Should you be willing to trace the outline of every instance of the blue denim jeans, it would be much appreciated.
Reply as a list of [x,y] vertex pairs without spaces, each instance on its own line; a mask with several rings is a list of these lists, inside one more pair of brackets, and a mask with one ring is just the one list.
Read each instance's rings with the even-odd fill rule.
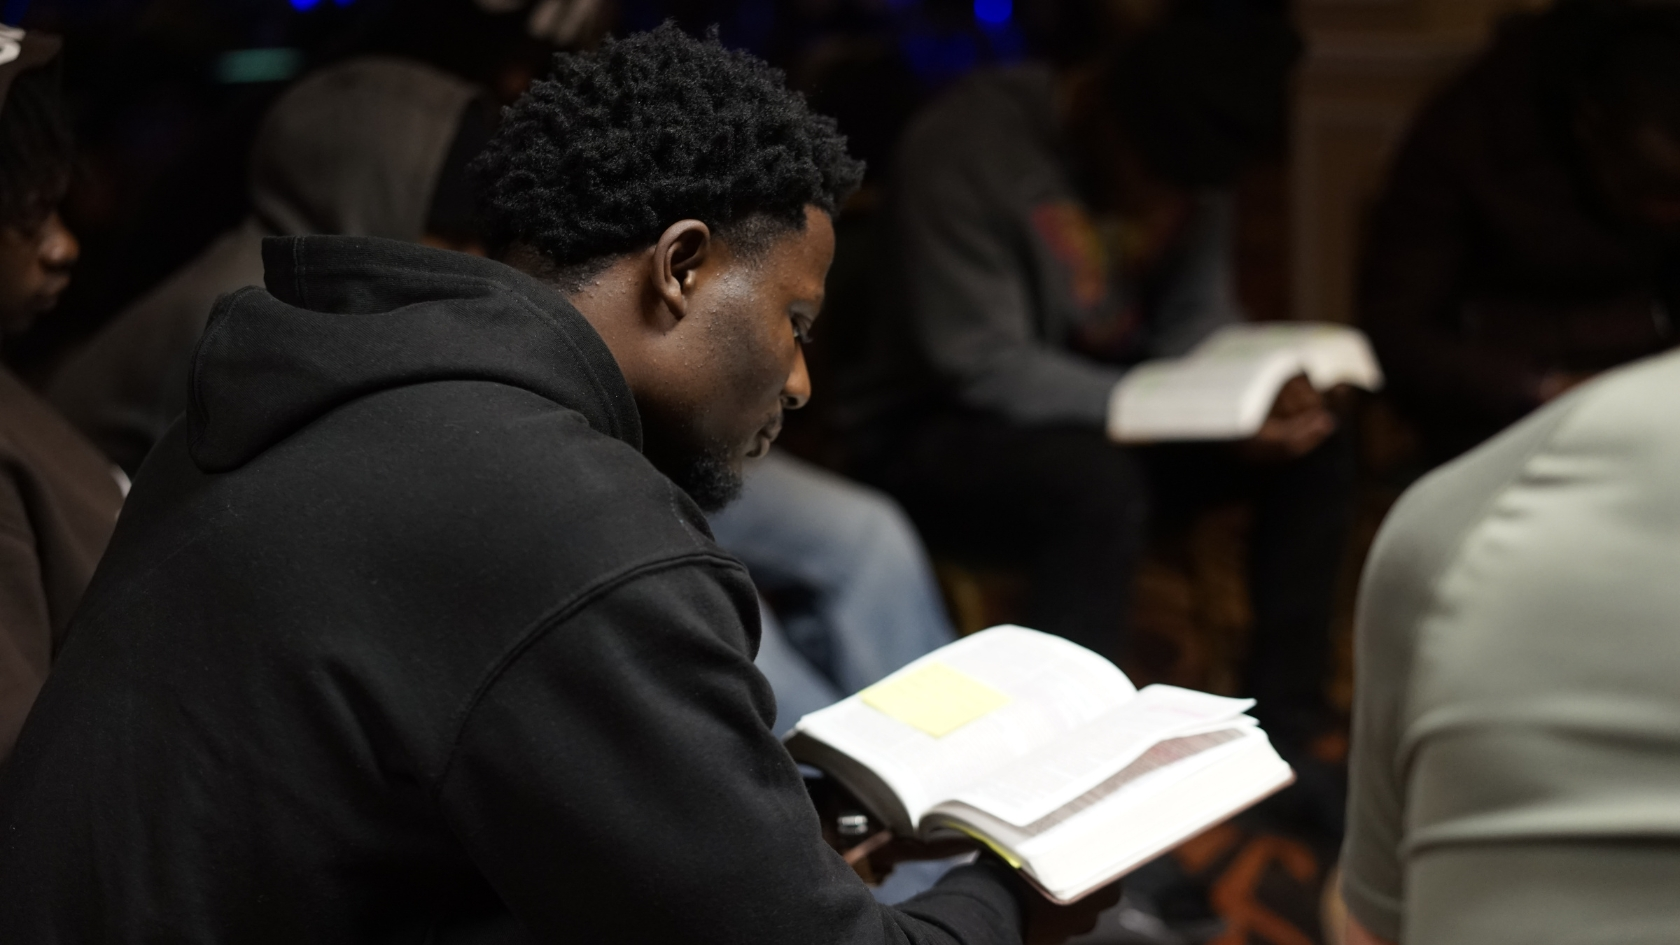
[[771,682],[778,699],[777,731],[784,731],[803,714],[858,690],[955,638],[921,541],[898,505],[886,495],[776,450],[750,466],[741,499],[710,519],[718,544],[744,562],[775,614],[767,621],[757,664]]

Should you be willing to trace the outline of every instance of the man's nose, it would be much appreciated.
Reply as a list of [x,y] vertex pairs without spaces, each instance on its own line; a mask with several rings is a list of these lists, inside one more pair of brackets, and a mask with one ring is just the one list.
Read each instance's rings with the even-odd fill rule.
[[796,353],[796,360],[784,386],[781,397],[784,410],[796,410],[802,408],[811,397],[811,385],[803,350],[799,349]]
[[75,264],[79,257],[80,249],[78,240],[65,224],[58,213],[54,212],[46,222],[40,245],[40,260],[43,267],[50,270],[67,270]]

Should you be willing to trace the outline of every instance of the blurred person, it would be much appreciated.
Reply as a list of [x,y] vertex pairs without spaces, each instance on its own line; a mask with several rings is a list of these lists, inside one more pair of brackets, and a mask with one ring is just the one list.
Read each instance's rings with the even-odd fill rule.
[[[0,367],[0,767],[4,762],[64,640],[67,627],[112,531],[123,498],[118,482],[98,452],[12,373]],[[0,25],[0,343],[17,336],[39,317],[51,311],[68,284],[79,247],[57,212],[69,183],[75,151],[59,95],[58,38]]]
[[[1057,69],[1036,65],[980,72],[944,94],[915,121],[901,144],[890,206],[902,276],[902,315],[878,341],[873,404],[854,408],[876,418],[866,425],[862,469],[901,500],[936,548],[1026,565],[1032,583],[1024,620],[1119,660],[1135,572],[1148,528],[1177,526],[1208,502],[1243,496],[1255,499],[1250,578],[1256,628],[1244,686],[1292,764],[1332,720],[1324,699],[1332,597],[1350,512],[1351,455],[1324,398],[1301,378],[1289,382],[1255,442],[1128,448],[1111,443],[1105,432],[1117,384],[1132,363],[1183,354],[1214,331],[1243,317],[1233,287],[1232,205],[1227,188],[1255,151],[1281,135],[1286,77],[1299,43],[1280,18],[1180,13],[1141,33],[1107,64]],[[1321,806],[1332,823],[1340,817],[1341,797],[1332,790]]]
[[667,27],[567,57],[512,108],[476,165],[495,260],[371,237],[291,236],[263,243],[264,282],[221,299],[192,363],[191,408],[147,460],[65,653],[0,780],[0,941],[340,942],[395,938],[453,941],[1007,943],[1057,940],[1115,896],[1055,909],[998,863],[964,866],[900,908],[879,905],[823,836],[796,766],[771,731],[773,696],[751,661],[759,640],[755,591],[744,568],[711,540],[703,515],[739,493],[746,458],[768,450],[787,411],[810,397],[799,338],[817,316],[833,248],[832,214],[861,176],[839,136],[761,62]]
[[1341,879],[1356,945],[1390,942],[1448,945],[1673,942],[1680,927],[1680,650],[1680,543],[1675,542],[1680,495],[1680,354],[1669,353],[1609,373],[1561,398],[1414,485],[1388,516],[1370,554],[1358,605],[1351,794]]
[[616,17],[615,5],[601,0],[407,0],[375,10],[362,38],[368,50],[424,61],[488,88],[502,105],[516,100],[543,71],[554,52],[591,49],[598,45]]
[[466,250],[474,249],[473,208],[464,170],[494,129],[495,108],[474,86],[420,63],[386,57],[364,57],[327,67],[298,82],[275,102],[259,128],[250,161],[251,216],[113,319],[56,373],[47,391],[53,404],[131,476],[188,402],[187,366],[218,295],[262,281],[261,245],[265,236],[315,234],[368,235]]
[[1371,221],[1360,292],[1360,317],[1388,371],[1392,389],[1421,428],[1431,460],[1449,459],[1599,371],[1669,348],[1679,339],[1674,322],[1680,279],[1680,5],[1636,0],[1564,0],[1545,13],[1517,16],[1503,28],[1490,49],[1425,109],[1402,148]]

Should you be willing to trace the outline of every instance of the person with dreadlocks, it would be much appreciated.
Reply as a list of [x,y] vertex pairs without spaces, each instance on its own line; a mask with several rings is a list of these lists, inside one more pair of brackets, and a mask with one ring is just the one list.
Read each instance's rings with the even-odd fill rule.
[[[122,498],[118,482],[97,451],[14,375],[0,367],[0,767],[4,762],[62,643],[72,615],[111,534]],[[71,136],[59,102],[58,38],[0,25],[0,340],[14,337],[55,306],[78,255],[78,244],[57,212],[68,185],[73,156]]]
[[964,866],[900,907],[882,906],[828,844],[797,767],[772,732],[774,697],[752,662],[759,638],[757,599],[747,571],[712,541],[704,516],[740,491],[745,460],[768,449],[785,412],[811,396],[800,343],[819,311],[834,244],[832,216],[862,175],[830,120],[819,117],[763,62],[669,26],[567,56],[512,107],[475,165],[493,259],[370,236],[273,236],[262,244],[265,287],[244,287],[217,302],[190,369],[189,411],[149,454],[62,655],[0,781],[0,942],[361,942],[1015,943],[1066,934],[1118,899],[1115,892],[1055,908],[993,861]]
[[1360,288],[1360,318],[1382,360],[1400,405],[1419,427],[1429,461],[1441,462],[1468,449],[1597,372],[1669,349],[1680,337],[1680,91],[1680,4],[1658,0],[1567,0],[1542,13],[1516,16],[1506,23],[1489,49],[1427,106],[1408,135],[1372,217]]

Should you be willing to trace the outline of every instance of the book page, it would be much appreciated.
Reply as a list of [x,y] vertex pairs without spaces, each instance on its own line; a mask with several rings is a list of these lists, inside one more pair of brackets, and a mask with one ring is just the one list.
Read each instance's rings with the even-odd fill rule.
[[1294,775],[1257,728],[1246,728],[1241,737],[1147,772],[1067,819],[1017,843],[1019,857],[1030,866],[1036,878],[1062,902],[1071,901],[1176,846],[1290,783]]
[[1245,716],[1239,724],[1171,738],[1155,745],[1128,766],[1055,811],[1022,828],[960,802],[940,803],[926,817],[934,837],[952,831],[981,839],[1028,875],[1058,903],[1076,900],[1286,785],[1293,778],[1289,768],[1273,751],[1264,733]]
[[865,704],[939,739],[1012,701],[1009,696],[942,662],[931,662],[869,687],[859,695]]
[[1384,384],[1384,375],[1365,335],[1352,328],[1339,331],[1321,333],[1312,338],[1304,348],[1303,355],[1309,378],[1318,390],[1328,390],[1342,383],[1370,391],[1380,390]]
[[[1014,825],[959,800],[938,803],[928,815],[931,821],[942,824],[964,823],[982,830],[991,839],[1006,845],[1012,857],[1044,852],[1042,845],[1035,845],[1033,839],[1059,829],[1063,824],[1080,819],[1084,812],[1102,806],[1131,802],[1139,794],[1164,789],[1227,757],[1236,743],[1264,737],[1252,719],[1244,715],[1239,723],[1174,737],[1158,742],[1119,771],[1057,809],[1026,825]],[[1122,792],[1129,792],[1134,798],[1110,800]]]
[[[1032,838],[1044,834],[1125,790],[1148,790],[1147,776],[1155,776],[1165,784],[1171,783],[1168,779],[1185,778],[1202,768],[1221,761],[1230,752],[1225,748],[1246,737],[1249,731],[1258,727],[1257,722],[1175,736],[1155,744],[1120,771],[1062,806],[1022,828],[1022,845]],[[1155,775],[1169,768],[1174,768],[1168,775]]]
[[1156,744],[1174,737],[1207,730],[1211,726],[1230,728],[1253,704],[1253,700],[1227,698],[1171,686],[1153,685],[1096,719],[1046,745],[955,795],[954,799],[1023,828],[1063,807],[1137,760]]
[[1259,430],[1284,382],[1305,370],[1298,353],[1288,350],[1266,350],[1252,353],[1237,351],[1206,358],[1198,357],[1147,362],[1130,370],[1116,387],[1110,417],[1109,435],[1119,443],[1179,440],[1222,440],[1247,438]]
[[1189,357],[1194,360],[1209,358],[1252,358],[1278,351],[1292,351],[1315,388],[1327,390],[1342,383],[1373,391],[1380,390],[1385,379],[1365,333],[1349,326],[1314,322],[1272,322],[1233,325],[1221,329],[1194,349]]
[[[994,769],[1025,756],[1133,698],[1136,691],[1124,674],[1106,659],[1058,637],[1006,625],[979,632],[925,656],[867,690],[802,719],[795,730],[829,745],[873,770],[895,791],[913,822],[937,801],[953,796]],[[930,684],[936,690],[956,678],[1003,696],[1001,702],[968,688],[962,699],[967,717],[953,727],[950,718],[922,712]],[[938,678],[928,678],[930,665]]]
[[1219,330],[1183,358],[1149,361],[1130,370],[1115,389],[1110,412],[1110,437],[1120,442],[1242,439],[1259,431],[1281,387],[1293,376],[1304,373],[1319,391],[1345,384],[1375,391],[1383,386],[1384,376],[1365,335],[1353,327],[1325,323],[1276,322],[1229,325]]

